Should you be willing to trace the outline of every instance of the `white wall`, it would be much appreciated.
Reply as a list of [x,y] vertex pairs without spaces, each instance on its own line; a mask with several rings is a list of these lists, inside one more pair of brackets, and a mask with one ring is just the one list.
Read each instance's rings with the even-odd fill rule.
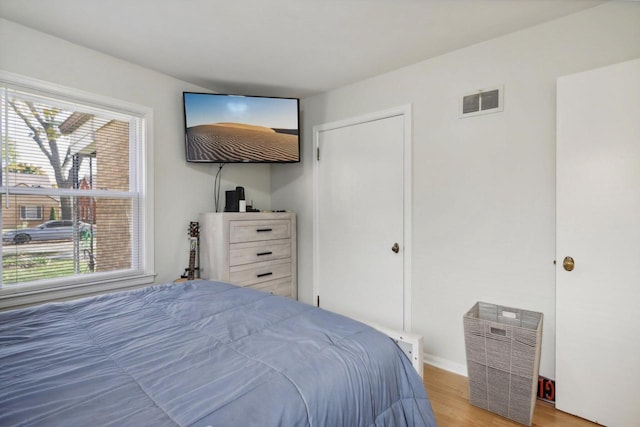
[[[303,100],[303,160],[300,165],[272,166],[272,202],[274,206],[284,205],[298,212],[299,297],[302,301],[312,302],[312,202],[313,126],[409,103],[413,105],[413,226],[412,319],[413,331],[424,336],[424,349],[431,359],[450,369],[464,371],[465,362],[462,315],[478,300],[544,312],[544,322],[541,375],[555,376],[555,140],[555,84],[559,76],[640,57],[640,3],[612,2],[567,17],[476,45],[308,99]],[[467,92],[497,84],[505,84],[504,112],[462,119],[458,117],[459,98]]]
[[[30,77],[134,103],[152,108],[154,124],[153,132],[155,207],[155,264],[157,275],[156,282],[161,283],[177,279],[188,264],[188,249],[187,234],[189,221],[197,221],[199,212],[214,210],[213,186],[218,165],[189,164],[185,161],[182,91],[208,91],[202,88],[27,28],[0,18],[0,69]],[[270,173],[268,165],[243,165],[225,165],[222,174],[223,178],[220,202],[224,207],[224,191],[239,185],[245,186],[248,200],[253,199],[259,208],[270,209]]]

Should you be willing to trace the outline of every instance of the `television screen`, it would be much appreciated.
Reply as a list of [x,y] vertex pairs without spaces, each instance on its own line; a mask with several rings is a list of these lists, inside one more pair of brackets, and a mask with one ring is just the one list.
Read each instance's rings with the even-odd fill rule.
[[241,163],[261,163],[298,162],[300,158],[299,111],[299,100],[295,98],[283,98],[183,92],[184,105],[186,158],[188,162]]

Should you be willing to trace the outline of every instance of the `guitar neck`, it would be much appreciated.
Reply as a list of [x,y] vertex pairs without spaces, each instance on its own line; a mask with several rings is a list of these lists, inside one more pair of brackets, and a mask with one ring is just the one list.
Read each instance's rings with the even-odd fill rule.
[[199,224],[196,222],[190,222],[189,235],[190,245],[189,258],[189,262],[188,267],[186,270],[186,278],[189,280],[193,280],[195,277],[195,271],[197,268],[195,267],[196,257],[198,246],[199,228]]
[[193,280],[195,277],[195,259],[196,257],[195,250],[191,250],[193,251],[190,251],[189,263],[189,267],[187,271],[187,276],[188,280]]

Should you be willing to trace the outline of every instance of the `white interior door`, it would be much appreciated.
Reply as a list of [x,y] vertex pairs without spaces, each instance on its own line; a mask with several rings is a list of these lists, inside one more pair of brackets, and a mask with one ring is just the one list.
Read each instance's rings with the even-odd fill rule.
[[[557,285],[556,356],[557,408],[609,426],[625,426],[640,425],[640,60],[636,60],[558,79],[557,142]],[[573,257],[575,268],[568,272],[563,265],[564,257]]]
[[354,318],[399,330],[410,326],[405,323],[408,274],[408,243],[406,237],[405,206],[408,202],[409,191],[405,190],[407,172],[405,162],[407,135],[408,108],[325,125],[314,130],[320,160],[316,162],[315,233],[314,289],[322,307]]

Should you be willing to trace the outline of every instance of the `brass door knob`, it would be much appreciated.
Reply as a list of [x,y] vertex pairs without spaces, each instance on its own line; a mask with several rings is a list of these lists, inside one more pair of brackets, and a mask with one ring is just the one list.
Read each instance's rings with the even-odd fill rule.
[[572,257],[568,256],[564,258],[563,262],[563,266],[566,271],[571,271],[574,269],[575,265],[574,259]]
[[394,244],[391,249],[394,253],[398,253],[400,248],[398,243],[394,243]]

